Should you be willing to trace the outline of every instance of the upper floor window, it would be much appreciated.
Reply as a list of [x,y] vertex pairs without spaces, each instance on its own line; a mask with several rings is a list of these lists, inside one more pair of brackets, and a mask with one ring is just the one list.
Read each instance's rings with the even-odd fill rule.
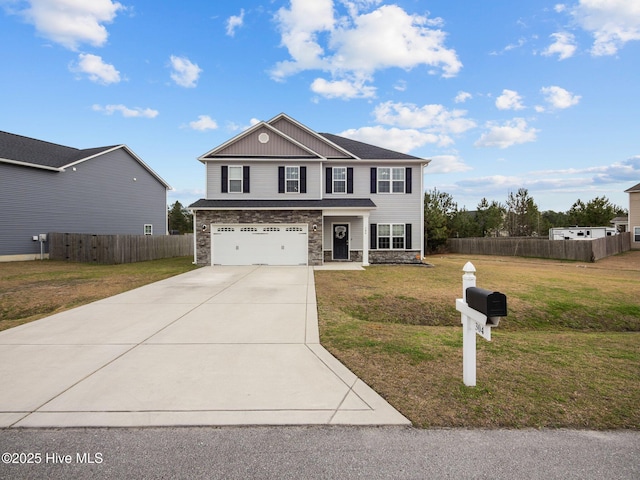
[[306,166],[280,166],[278,169],[278,193],[306,193],[307,187],[307,170]]
[[346,167],[333,167],[333,193],[346,193],[347,189],[346,190],[347,182],[347,171]]
[[249,193],[250,181],[250,166],[235,166],[221,165],[221,193]]
[[299,193],[300,178],[299,167],[297,166],[287,166],[285,169],[285,193]]
[[242,166],[229,166],[228,171],[228,192],[233,193],[242,193],[243,189],[242,190],[243,171]]
[[326,188],[325,192],[328,194],[344,194],[342,193],[352,194],[354,189],[353,182],[354,175],[353,172],[354,171],[353,167],[326,167]]
[[405,193],[405,171],[404,167],[380,167],[378,170],[378,193]]
[[412,193],[412,182],[411,178],[412,168],[408,167],[373,167],[371,170],[371,193]]
[[152,235],[153,231],[153,225],[151,224],[145,224],[144,227],[144,235]]

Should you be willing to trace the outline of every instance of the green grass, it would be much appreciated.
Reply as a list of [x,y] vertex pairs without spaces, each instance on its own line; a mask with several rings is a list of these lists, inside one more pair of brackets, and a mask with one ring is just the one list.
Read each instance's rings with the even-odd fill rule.
[[[419,427],[471,427],[498,428],[553,427],[607,429],[640,427],[640,251],[620,258],[586,267],[575,263],[525,259],[449,256],[431,258],[434,268],[407,266],[371,266],[364,271],[315,272],[322,344]],[[501,291],[508,295],[509,314],[492,333],[492,343],[477,337],[477,387],[465,387],[462,381],[462,334],[459,314],[453,306],[456,298],[461,296],[461,267],[471,259],[477,268],[478,286]],[[625,268],[618,268],[616,261],[625,263]]]
[[61,311],[104,298],[196,268],[192,263],[192,257],[179,257],[131,264],[111,265],[86,264],[55,261],[12,262],[0,264],[0,330],[26,323]]

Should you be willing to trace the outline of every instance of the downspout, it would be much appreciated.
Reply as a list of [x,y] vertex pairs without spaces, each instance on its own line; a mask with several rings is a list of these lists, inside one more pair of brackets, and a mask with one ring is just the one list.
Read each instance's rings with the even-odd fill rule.
[[197,233],[196,226],[197,222],[196,221],[196,210],[191,210],[192,214],[193,228],[193,242],[194,244],[193,248],[194,248],[193,253],[194,259],[192,264],[197,265],[197,244],[196,237]]

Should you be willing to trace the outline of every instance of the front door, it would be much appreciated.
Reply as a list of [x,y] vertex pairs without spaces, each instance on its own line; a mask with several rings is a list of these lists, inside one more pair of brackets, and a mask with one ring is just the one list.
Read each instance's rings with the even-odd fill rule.
[[349,224],[333,224],[333,260],[349,260]]

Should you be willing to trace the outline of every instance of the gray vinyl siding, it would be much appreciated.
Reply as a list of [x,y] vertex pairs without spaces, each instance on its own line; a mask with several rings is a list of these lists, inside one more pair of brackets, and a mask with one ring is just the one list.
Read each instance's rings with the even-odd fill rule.
[[[228,162],[219,160],[207,162],[207,199],[261,199],[265,200],[284,199],[321,199],[321,166],[319,162],[306,162],[299,159],[285,159],[257,162],[246,159],[229,159]],[[250,193],[221,193],[221,165],[250,166]],[[307,193],[303,194],[285,193],[278,193],[278,166],[307,166]]]
[[[332,162],[324,165],[333,167],[354,166],[354,194],[324,194],[324,198],[342,198],[346,197],[361,198],[371,198],[377,208],[370,213],[369,224],[388,223],[395,223],[412,224],[412,250],[421,250],[421,227],[422,193],[421,183],[422,169],[420,164],[404,164],[397,162],[391,162],[387,164],[377,164],[369,163],[356,165],[339,162]],[[412,167],[411,194],[400,193],[370,194],[370,171],[371,167]],[[323,191],[325,191],[324,180],[323,172]]]
[[144,234],[144,224],[151,224],[155,235],[167,234],[166,188],[122,148],[75,165],[75,171],[68,167],[64,173],[0,163],[0,255],[13,255],[39,253],[40,243],[32,241],[32,236],[42,233],[58,232],[102,234]]

